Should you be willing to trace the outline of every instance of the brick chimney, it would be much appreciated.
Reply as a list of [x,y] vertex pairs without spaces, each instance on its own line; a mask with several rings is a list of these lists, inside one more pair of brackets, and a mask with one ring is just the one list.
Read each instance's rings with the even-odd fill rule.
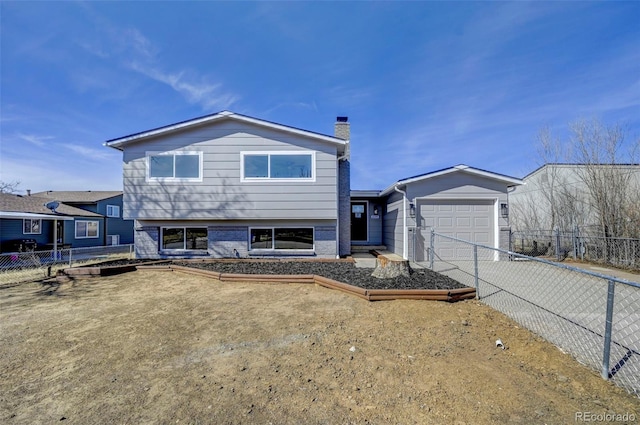
[[350,139],[350,124],[348,121],[348,117],[344,116],[337,116],[334,131],[334,137],[349,141]]
[[338,256],[345,257],[351,254],[351,237],[350,186],[350,124],[347,116],[337,116],[334,131],[335,137],[346,141],[344,153],[338,162],[338,225],[339,230],[338,239]]

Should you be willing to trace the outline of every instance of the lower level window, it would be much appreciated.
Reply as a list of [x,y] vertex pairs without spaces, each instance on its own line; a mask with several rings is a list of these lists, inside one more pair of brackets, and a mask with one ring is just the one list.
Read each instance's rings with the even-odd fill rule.
[[173,227],[169,228],[162,228],[162,250],[208,250],[208,233],[206,228],[178,228]]
[[76,220],[75,223],[75,236],[77,239],[88,238],[98,238],[98,221],[92,221]]
[[314,250],[313,228],[252,228],[250,231],[250,250],[256,250],[260,249],[275,250]]

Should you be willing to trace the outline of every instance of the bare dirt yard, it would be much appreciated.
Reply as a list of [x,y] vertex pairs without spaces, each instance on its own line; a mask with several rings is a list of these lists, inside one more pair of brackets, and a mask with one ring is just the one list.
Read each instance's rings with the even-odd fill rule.
[[[576,424],[576,414],[603,415],[633,423],[640,423],[640,401],[510,320],[478,302],[391,301],[369,302],[340,292],[309,284],[272,284],[222,283],[208,278],[174,272],[140,271],[116,276],[78,280],[60,285],[36,283],[0,287],[0,422],[6,424],[465,424],[521,423],[526,424]],[[507,345],[505,351],[494,346],[498,337]]]

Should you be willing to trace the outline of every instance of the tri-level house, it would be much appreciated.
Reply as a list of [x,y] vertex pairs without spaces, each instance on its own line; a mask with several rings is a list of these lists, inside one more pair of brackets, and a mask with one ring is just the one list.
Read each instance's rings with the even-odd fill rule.
[[135,239],[136,255],[142,258],[155,258],[207,256],[220,257],[307,256],[330,258],[350,254],[350,211],[349,124],[347,118],[338,118],[334,135],[321,134],[226,111],[107,141],[104,145],[123,151],[124,218],[135,220]]
[[[519,179],[464,165],[460,165],[399,180],[383,190],[350,190],[350,125],[346,117],[338,117],[333,135],[321,134],[226,111],[106,141],[105,145],[123,151],[124,218],[135,220],[135,237],[136,255],[141,258],[195,257],[199,256],[237,258],[273,256],[308,256],[331,258],[349,255],[353,250],[386,249],[413,261],[426,261],[430,229],[493,247],[508,248],[509,237],[508,192],[523,182]],[[442,258],[458,258],[468,254],[441,243],[435,254]]]

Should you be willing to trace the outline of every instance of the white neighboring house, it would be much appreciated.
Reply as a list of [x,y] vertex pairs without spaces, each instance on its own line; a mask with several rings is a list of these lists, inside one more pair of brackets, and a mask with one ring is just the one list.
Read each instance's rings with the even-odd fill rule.
[[[575,228],[599,230],[601,226],[598,219],[598,214],[588,187],[583,180],[588,165],[572,163],[548,163],[538,168],[523,178],[524,185],[514,187],[508,198],[511,210],[511,225],[514,231],[541,230],[550,230],[558,228],[567,232]],[[627,220],[640,220],[640,164],[595,165],[601,172],[602,179],[606,179],[613,175],[620,175],[627,179],[628,187],[624,202],[629,201]],[[612,205],[616,208],[623,208],[623,205]]]

